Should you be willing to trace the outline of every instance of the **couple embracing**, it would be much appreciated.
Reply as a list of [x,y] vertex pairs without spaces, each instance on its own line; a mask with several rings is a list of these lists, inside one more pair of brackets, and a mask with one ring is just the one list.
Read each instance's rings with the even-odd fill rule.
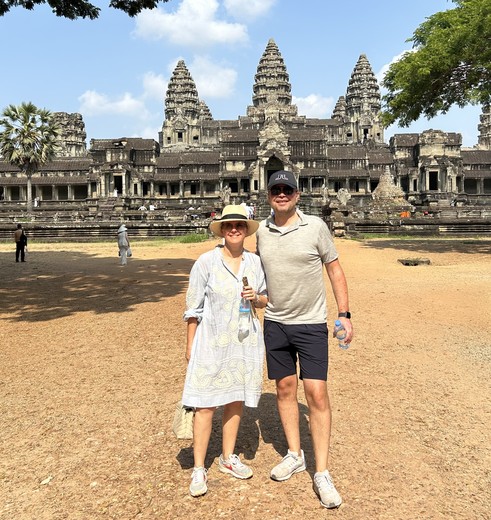
[[[277,404],[288,447],[286,455],[270,472],[272,480],[283,481],[306,468],[304,453],[301,447],[299,423],[297,362],[309,410],[309,417],[315,461],[313,488],[325,508],[337,508],[342,501],[327,470],[331,424],[331,411],[327,387],[328,359],[328,338],[326,298],[323,276],[323,265],[326,269],[338,308],[338,316],[347,330],[347,342],[351,341],[353,334],[349,311],[347,283],[329,229],[320,218],[303,214],[297,207],[300,194],[295,176],[286,170],[273,173],[268,183],[268,201],[272,209],[271,216],[261,223],[249,219],[242,206],[225,206],[221,218],[210,223],[210,230],[217,236],[223,238],[223,243],[198,258],[191,271],[186,299],[187,342],[186,355],[188,364],[182,404],[196,409],[193,438],[194,464],[190,487],[191,496],[201,496],[207,492],[207,473],[205,459],[212,428],[212,418],[217,407],[223,406],[222,451],[218,463],[219,470],[241,480],[251,478],[254,472],[234,452],[243,406],[257,407],[261,394],[264,345],[266,349],[268,377],[276,381]],[[249,335],[238,334],[240,298],[251,301],[251,309],[264,308],[264,336],[256,313],[249,314]],[[256,232],[257,255],[244,249],[244,239]],[[249,281],[243,285],[244,276]]]

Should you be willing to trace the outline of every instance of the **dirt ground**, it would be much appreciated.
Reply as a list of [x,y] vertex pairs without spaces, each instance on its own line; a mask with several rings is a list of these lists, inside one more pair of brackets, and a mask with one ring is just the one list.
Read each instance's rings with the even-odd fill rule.
[[[283,519],[325,517],[350,520],[395,519],[491,519],[491,240],[458,239],[452,240],[335,240],[349,284],[356,339],[348,351],[331,346],[329,384],[333,413],[330,471],[345,503],[333,512],[321,507],[311,488],[313,460],[304,395],[300,393],[301,429],[308,470],[280,484],[269,479],[269,472],[287,449],[275,405],[274,385],[266,379],[259,408],[245,410],[236,450],[254,468],[254,478],[244,482],[219,473],[216,462],[220,453],[220,412],[216,417],[208,456],[209,492],[197,500],[187,494],[192,465],[192,443],[175,439],[170,427],[183,384],[185,325],[182,320],[188,275],[194,260],[216,242],[185,245],[146,242],[132,243],[134,255],[125,269],[118,266],[117,244],[31,244],[26,263],[14,263],[14,244],[0,244],[0,516],[1,520],[195,519]],[[430,258],[429,266],[403,266],[398,258]]]

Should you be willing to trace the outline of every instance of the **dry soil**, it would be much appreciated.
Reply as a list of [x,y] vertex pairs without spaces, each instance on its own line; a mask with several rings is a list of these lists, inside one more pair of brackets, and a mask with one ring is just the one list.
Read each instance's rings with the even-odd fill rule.
[[[336,240],[349,285],[356,338],[348,351],[331,346],[329,384],[333,413],[330,470],[345,503],[336,511],[323,510],[311,488],[313,460],[304,395],[300,393],[302,443],[309,469],[280,484],[269,479],[269,471],[287,451],[276,409],[274,383],[264,380],[264,392],[258,408],[245,410],[236,450],[254,469],[254,478],[244,482],[219,473],[216,462],[220,452],[220,412],[216,417],[208,458],[210,492],[197,500],[188,495],[192,461],[192,443],[175,439],[171,427],[175,403],[179,400],[185,371],[183,310],[189,270],[199,254],[213,247],[216,241],[187,245],[135,241],[128,267],[119,267],[116,244],[31,244],[26,263],[14,263],[14,244],[0,244],[0,516],[1,520],[198,519],[282,519],[326,517],[349,520],[396,519],[491,519],[491,240],[456,239],[452,240]],[[399,258],[429,258],[430,266],[403,266]]]

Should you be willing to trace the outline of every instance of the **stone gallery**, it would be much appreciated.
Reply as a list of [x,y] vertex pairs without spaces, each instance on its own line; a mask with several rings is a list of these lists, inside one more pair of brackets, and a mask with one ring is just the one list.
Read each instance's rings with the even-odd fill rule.
[[[386,144],[380,119],[381,101],[380,88],[366,55],[360,56],[348,81],[345,95],[340,96],[330,119],[319,119],[302,116],[292,102],[291,87],[286,65],[275,41],[271,39],[259,61],[252,89],[252,104],[246,108],[246,115],[233,120],[215,120],[204,100],[200,100],[194,80],[182,59],[176,66],[166,92],[164,120],[157,139],[125,138],[92,139],[87,150],[85,127],[81,114],[55,113],[62,130],[60,150],[56,159],[42,167],[32,178],[33,211],[54,209],[76,211],[76,215],[94,215],[116,211],[123,215],[151,205],[167,215],[192,208],[197,214],[218,211],[226,203],[248,202],[254,206],[259,217],[267,214],[266,188],[269,176],[281,169],[292,171],[296,175],[302,195],[301,207],[315,214],[330,216],[329,208],[346,208],[345,216],[363,221],[374,211],[374,203],[384,199],[400,199],[399,208],[410,214],[459,216],[466,214],[489,219],[491,208],[491,107],[484,107],[480,118],[478,143],[472,148],[463,148],[461,134],[436,130],[397,134]],[[25,207],[27,179],[15,167],[0,159],[0,199],[4,210],[14,211]]]

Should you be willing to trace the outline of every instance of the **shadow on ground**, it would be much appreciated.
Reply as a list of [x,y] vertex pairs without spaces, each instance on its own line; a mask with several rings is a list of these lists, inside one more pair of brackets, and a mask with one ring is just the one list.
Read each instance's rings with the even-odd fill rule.
[[80,252],[38,252],[29,254],[26,263],[14,263],[12,253],[0,253],[0,266],[2,275],[1,304],[3,320],[30,322],[51,320],[81,312],[88,311],[96,314],[131,311],[135,305],[145,302],[156,302],[164,298],[172,297],[186,290],[190,271],[194,262],[188,258],[132,259],[123,267],[118,265],[118,260],[113,257],[101,257]]

